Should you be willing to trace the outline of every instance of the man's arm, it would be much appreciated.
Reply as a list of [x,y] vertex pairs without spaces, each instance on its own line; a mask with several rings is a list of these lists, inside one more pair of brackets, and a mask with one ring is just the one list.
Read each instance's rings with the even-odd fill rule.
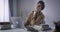
[[30,24],[32,13],[30,13],[26,19],[26,21],[24,25],[26,26],[30,25]]

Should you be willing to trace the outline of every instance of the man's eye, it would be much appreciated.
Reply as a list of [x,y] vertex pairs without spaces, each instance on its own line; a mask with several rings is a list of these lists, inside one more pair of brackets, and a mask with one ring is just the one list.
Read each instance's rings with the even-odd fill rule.
[[40,7],[39,5],[38,7]]

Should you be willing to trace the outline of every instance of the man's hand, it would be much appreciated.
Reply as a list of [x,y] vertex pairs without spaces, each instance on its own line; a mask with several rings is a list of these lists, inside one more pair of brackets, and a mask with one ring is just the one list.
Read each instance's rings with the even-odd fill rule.
[[33,19],[31,22],[32,27],[35,23],[35,20]]

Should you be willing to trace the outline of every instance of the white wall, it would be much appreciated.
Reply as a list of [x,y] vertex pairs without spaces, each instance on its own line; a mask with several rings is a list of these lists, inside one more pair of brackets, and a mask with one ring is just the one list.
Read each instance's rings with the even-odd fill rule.
[[45,2],[45,6],[46,4],[44,11],[43,12],[46,18],[45,17],[46,23],[51,24],[54,22],[52,21],[56,21],[60,20],[60,0],[44,0]]

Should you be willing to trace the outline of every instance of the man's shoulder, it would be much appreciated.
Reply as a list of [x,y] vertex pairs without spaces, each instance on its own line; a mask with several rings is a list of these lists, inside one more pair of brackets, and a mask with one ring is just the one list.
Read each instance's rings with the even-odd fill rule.
[[40,16],[41,17],[45,17],[43,13],[41,11]]

